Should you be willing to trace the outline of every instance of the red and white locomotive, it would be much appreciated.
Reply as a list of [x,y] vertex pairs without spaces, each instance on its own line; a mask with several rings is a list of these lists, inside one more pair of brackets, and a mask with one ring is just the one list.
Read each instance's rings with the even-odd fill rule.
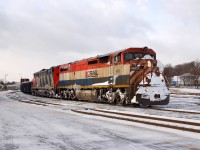
[[98,55],[98,56],[69,63],[53,67],[49,69],[44,69],[34,74],[34,78],[32,82],[32,94],[37,95],[49,97],[59,97],[65,99],[74,99],[103,102],[128,104],[135,103],[145,106],[150,105],[165,105],[169,103],[170,93],[166,85],[166,83],[161,71],[159,69],[157,65],[156,54],[153,50],[146,47],[142,48],[130,48],[126,49],[103,55]]

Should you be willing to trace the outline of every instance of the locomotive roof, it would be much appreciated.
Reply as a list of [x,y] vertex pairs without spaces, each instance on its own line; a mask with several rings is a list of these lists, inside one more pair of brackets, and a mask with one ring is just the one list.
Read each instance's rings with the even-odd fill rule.
[[130,48],[126,48],[121,50],[116,51],[101,55],[96,55],[98,56],[83,59],[67,63],[60,65],[54,66],[48,69],[43,69],[33,74],[35,74],[40,73],[46,71],[46,70],[50,70],[51,69],[59,66],[63,66],[68,64],[72,64],[78,62],[86,60],[89,60],[99,58],[110,56],[115,56],[124,51],[130,49],[146,50],[153,50],[147,47],[133,47],[135,48],[131,47]]
[[[123,51],[129,49],[129,48],[125,49],[124,49],[113,52],[107,53],[108,54],[98,55],[96,56],[83,59],[74,61],[72,62],[66,63],[68,64],[75,63],[80,61],[93,59],[98,58],[100,58],[112,55],[113,54],[118,54]],[[67,64],[63,64],[61,65],[65,65]]]
[[45,69],[45,68],[39,71],[34,73],[35,74],[36,74],[47,71],[48,70],[58,67],[60,65],[56,66],[53,66],[48,69]]
[[138,49],[143,50],[141,49],[145,50],[149,49],[147,50],[153,50],[147,47],[139,48],[138,46],[137,48],[135,47],[136,48],[130,47],[131,48],[126,48],[121,50],[116,51],[101,55],[96,55],[98,56],[83,59],[75,61],[68,63],[68,64],[77,62],[85,60],[95,59],[96,58],[100,58],[112,55],[113,56],[115,56],[121,52],[122,52],[129,49],[136,49],[140,50]]
[[120,50],[113,52],[111,52],[103,55],[99,55],[96,57],[100,58],[112,55],[114,55],[112,54],[116,55],[125,50],[127,49],[122,49],[124,50]]

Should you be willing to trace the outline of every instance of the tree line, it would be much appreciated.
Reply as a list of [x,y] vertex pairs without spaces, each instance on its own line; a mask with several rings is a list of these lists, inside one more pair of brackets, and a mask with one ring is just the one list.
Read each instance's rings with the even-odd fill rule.
[[[7,85],[12,85],[18,83],[14,81],[10,82],[6,82],[6,84]],[[2,85],[5,85],[5,83],[2,81],[0,81],[1,86]]]
[[165,75],[169,83],[173,82],[172,81],[172,77],[176,76],[180,76],[180,78],[183,82],[185,86],[186,83],[190,83],[190,85],[193,85],[198,86],[199,82],[198,83],[200,76],[200,61],[198,60],[194,61],[193,61],[186,63],[181,64],[174,66],[174,67],[170,64],[165,65],[164,71],[164,75]]

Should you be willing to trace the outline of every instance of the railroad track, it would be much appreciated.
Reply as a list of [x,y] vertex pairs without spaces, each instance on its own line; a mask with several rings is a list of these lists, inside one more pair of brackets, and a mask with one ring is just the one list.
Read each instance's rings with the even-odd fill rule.
[[59,103],[47,102],[40,100],[18,100],[18,101],[26,103],[40,105],[47,106],[51,105],[56,106],[66,106],[64,105]]
[[200,121],[197,121],[185,119],[172,118],[160,116],[151,115],[139,114],[131,113],[127,113],[116,111],[97,109],[85,109],[79,110],[73,109],[72,111],[77,113],[81,113],[83,114],[97,116],[109,118],[126,121],[139,123],[143,124],[156,126],[158,127],[162,127],[179,130],[184,131],[192,132],[196,133],[200,133]]
[[11,99],[18,100],[20,102],[26,103],[39,105],[46,106],[52,105],[57,106],[65,106],[65,105],[58,103],[53,102],[49,102],[41,100],[28,98],[20,97],[16,95],[12,95],[14,94],[18,91],[13,91],[8,93],[5,95]]
[[[195,114],[200,114],[200,111],[186,110],[176,109],[166,108],[162,109],[164,108],[150,108],[148,109],[161,111],[174,112],[180,113]],[[24,100],[18,100],[21,102],[36,104],[41,105],[47,106],[48,105],[62,106],[66,106],[63,104],[52,102],[48,102],[40,100],[28,100],[30,101]],[[130,106],[123,106],[126,107],[132,107]]]
[[[173,129],[190,132],[196,133],[200,133],[200,121],[188,120],[184,119],[172,118],[160,116],[148,115],[143,114],[127,113],[116,111],[107,110],[97,109],[91,109],[87,108],[85,109],[78,109],[80,110],[75,109],[71,109],[71,111],[78,113],[95,116],[97,116],[109,118],[126,121],[138,123],[155,126],[159,127],[163,127]],[[23,102],[31,104],[46,106],[52,105],[55,106],[63,106],[65,105],[54,103],[45,102],[37,100],[38,101],[25,101],[21,100],[20,102]]]
[[[200,114],[200,111],[188,110],[177,109],[167,108],[153,108],[149,107],[151,108],[145,108],[143,109],[148,109],[161,111],[172,112],[180,113],[193,114]],[[28,103],[41,105],[45,106],[49,105],[64,106],[66,105],[58,103],[52,102],[48,102],[40,100],[36,100],[30,99],[24,100],[21,98],[19,98],[18,101]],[[127,105],[119,105],[122,107],[132,107],[136,108],[134,107],[137,107],[131,104]],[[12,94],[16,93],[16,91],[12,92],[11,92],[6,95],[11,98],[12,98]],[[90,101],[86,101],[90,103],[92,102]],[[11,97],[9,96],[10,94],[11,96]],[[94,103],[93,101],[92,103]]]

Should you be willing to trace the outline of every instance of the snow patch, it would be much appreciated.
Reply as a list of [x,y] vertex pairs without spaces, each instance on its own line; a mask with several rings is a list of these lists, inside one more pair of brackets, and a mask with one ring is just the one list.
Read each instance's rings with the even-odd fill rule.
[[177,90],[178,92],[185,93],[200,93],[200,89],[186,88],[169,88],[173,90]]
[[92,84],[93,85],[109,85],[108,81],[105,82]]
[[153,59],[153,57],[151,57],[151,56],[147,54],[148,55],[146,55],[141,59]]

